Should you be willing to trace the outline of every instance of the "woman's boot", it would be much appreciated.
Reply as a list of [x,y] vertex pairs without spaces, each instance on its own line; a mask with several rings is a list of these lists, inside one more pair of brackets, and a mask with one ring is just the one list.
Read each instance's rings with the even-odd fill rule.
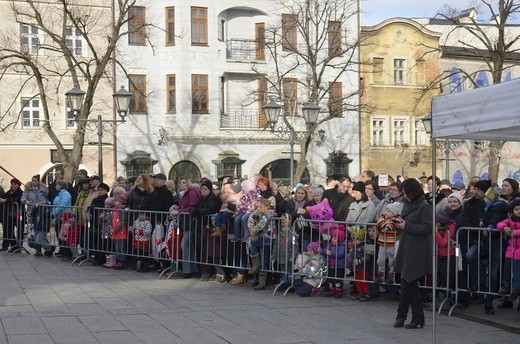
[[261,268],[261,264],[260,260],[259,253],[254,254],[250,255],[252,263],[252,265],[248,272],[248,274],[253,275],[257,273]]
[[243,274],[240,273],[236,273],[238,274],[231,280],[230,284],[234,285],[238,285],[243,284],[245,283],[245,279]]
[[259,276],[259,283],[254,288],[254,290],[262,290],[266,288],[266,284],[267,276],[265,273],[260,273]]
[[116,266],[116,255],[108,255],[106,259],[106,263],[102,265],[108,268],[112,268]]

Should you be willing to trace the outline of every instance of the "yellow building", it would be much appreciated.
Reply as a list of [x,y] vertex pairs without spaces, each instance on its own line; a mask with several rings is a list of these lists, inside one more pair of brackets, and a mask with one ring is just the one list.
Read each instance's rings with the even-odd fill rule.
[[376,174],[387,173],[392,177],[399,175],[407,177],[418,177],[431,174],[431,153],[429,139],[424,129],[421,119],[429,113],[431,98],[440,93],[440,88],[435,81],[439,75],[439,42],[440,34],[426,29],[416,22],[405,18],[392,18],[373,26],[361,28],[361,89],[361,170],[374,170]]

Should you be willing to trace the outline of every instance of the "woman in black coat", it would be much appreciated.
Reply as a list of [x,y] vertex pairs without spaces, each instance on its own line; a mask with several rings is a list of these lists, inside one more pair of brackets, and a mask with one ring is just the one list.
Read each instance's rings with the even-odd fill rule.
[[427,203],[421,183],[417,179],[409,178],[402,183],[403,198],[405,202],[400,218],[396,219],[396,226],[400,231],[400,242],[395,261],[395,271],[401,274],[401,292],[399,301],[398,312],[394,327],[403,327],[410,305],[412,309],[412,321],[405,327],[409,329],[423,328],[425,320],[419,283],[422,277],[432,273],[432,245],[433,209],[431,204]]
[[12,179],[10,185],[10,189],[0,197],[0,205],[1,209],[0,212],[1,216],[0,221],[3,226],[3,239],[0,251],[7,251],[11,245],[10,252],[17,251],[19,247],[15,238],[14,228],[17,227],[17,237],[20,242],[21,240],[21,227],[22,227],[20,219],[24,218],[23,206],[21,204],[21,198],[23,193],[21,189],[21,182],[17,179]]

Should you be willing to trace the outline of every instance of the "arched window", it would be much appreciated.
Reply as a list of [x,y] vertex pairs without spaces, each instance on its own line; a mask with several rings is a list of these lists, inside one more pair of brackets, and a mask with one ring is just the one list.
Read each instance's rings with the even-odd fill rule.
[[184,160],[177,163],[173,166],[169,172],[168,177],[169,180],[173,180],[176,184],[180,178],[187,178],[193,181],[198,183],[201,178],[201,174],[200,170],[197,165],[192,162],[187,160]]
[[455,67],[453,67],[450,72],[449,80],[450,84],[450,93],[455,93],[462,92],[463,90],[462,83],[462,79],[461,79],[459,70]]
[[477,87],[485,87],[489,86],[489,82],[487,73],[486,72],[481,70],[477,74],[476,81]]
[[461,170],[457,169],[454,173],[452,183],[459,182],[460,182],[464,183],[464,179]]
[[489,178],[489,173],[487,172],[483,172],[480,177],[481,180],[488,180]]
[[511,70],[507,72],[504,79],[504,82],[510,81],[514,78],[512,76],[512,72]]
[[[290,186],[290,159],[278,159],[267,164],[260,170],[260,174],[270,179],[274,182],[278,183],[282,182],[283,185]],[[300,181],[295,181],[296,183],[300,182],[305,184],[310,182],[310,177],[309,172],[306,168],[302,177]],[[295,169],[297,164],[295,160],[294,165]]]

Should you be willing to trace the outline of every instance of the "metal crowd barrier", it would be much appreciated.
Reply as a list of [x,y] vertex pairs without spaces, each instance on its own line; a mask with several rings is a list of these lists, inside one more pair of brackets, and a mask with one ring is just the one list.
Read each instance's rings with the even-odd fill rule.
[[[62,209],[49,205],[39,205],[30,213],[15,204],[1,218],[4,231],[4,240],[13,240],[14,247],[23,248],[23,243],[38,251],[50,252],[52,247],[70,251],[71,263],[81,265],[89,260],[101,265],[114,256],[126,262],[133,260],[149,266],[162,264],[163,270],[160,277],[167,274],[169,278],[179,273],[226,274],[237,272],[247,275],[250,264],[250,240],[242,233],[231,241],[227,236],[233,232],[233,218],[226,224],[227,230],[220,235],[214,235],[213,216],[193,216],[181,213],[174,216],[166,212],[139,211],[108,208],[85,209],[81,207],[70,207]],[[272,275],[279,279],[273,292],[283,291],[284,296],[295,288],[295,279],[309,277],[304,275],[305,255],[309,243],[316,242],[321,254],[325,259],[314,280],[318,291],[324,283],[352,283],[370,293],[384,288],[390,290],[399,288],[399,279],[389,269],[387,257],[384,271],[378,271],[377,252],[386,246],[379,247],[373,233],[377,226],[373,223],[353,223],[311,220],[302,218],[295,219],[290,226],[285,223],[284,217],[273,217],[259,248],[261,263],[260,273]],[[498,289],[502,276],[505,245],[504,235],[496,230],[463,227],[458,230],[454,239],[448,230],[446,234],[447,255],[443,257],[436,252],[437,267],[446,270],[445,275],[439,276],[436,289],[445,295],[439,307],[439,314],[448,301],[451,305],[448,315],[457,307],[461,306],[461,297],[470,294],[491,297],[499,296]],[[332,231],[339,228],[365,231],[354,243],[352,233],[345,236],[345,253],[341,256],[326,256],[330,248]],[[431,280],[426,277],[421,287],[426,290],[432,290]],[[32,223],[27,221],[26,216],[32,213]]]

